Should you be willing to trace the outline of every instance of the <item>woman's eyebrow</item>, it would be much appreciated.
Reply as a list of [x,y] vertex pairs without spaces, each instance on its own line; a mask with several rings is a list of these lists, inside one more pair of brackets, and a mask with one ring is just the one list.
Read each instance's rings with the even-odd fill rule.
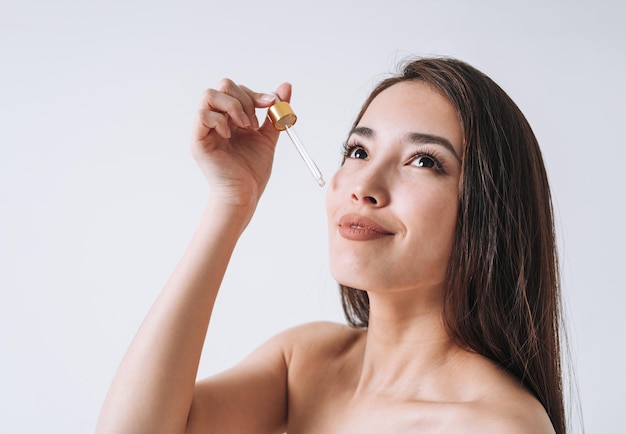
[[[413,132],[406,135],[407,142],[418,145],[429,144],[441,145],[447,149],[452,153],[459,163],[461,163],[461,159],[457,152],[450,142],[450,141],[443,137],[424,133]],[[356,127],[351,131],[350,135],[354,134],[366,138],[373,138],[376,136],[375,131],[367,127]]]
[[365,127],[355,127],[350,133],[350,135],[354,134],[367,138],[371,138],[375,137],[375,133],[371,128]]

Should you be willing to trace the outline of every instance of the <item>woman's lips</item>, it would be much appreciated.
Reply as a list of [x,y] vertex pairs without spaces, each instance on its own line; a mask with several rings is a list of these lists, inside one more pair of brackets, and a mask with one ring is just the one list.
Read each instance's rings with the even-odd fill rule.
[[393,236],[393,233],[374,221],[368,218],[354,214],[349,214],[341,217],[339,221],[339,226],[338,230],[340,235],[348,240],[361,241],[373,240],[389,236]]

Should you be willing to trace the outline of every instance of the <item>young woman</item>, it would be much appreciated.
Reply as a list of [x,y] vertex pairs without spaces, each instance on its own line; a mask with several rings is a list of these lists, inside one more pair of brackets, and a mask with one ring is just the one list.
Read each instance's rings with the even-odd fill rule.
[[[550,194],[541,154],[532,131],[518,108],[493,81],[467,64],[451,59],[420,59],[407,64],[400,75],[383,81],[367,99],[348,136],[343,164],[328,185],[327,196],[331,272],[340,284],[349,326],[327,323],[307,324],[275,336],[237,366],[217,376],[196,382],[197,369],[214,302],[232,251],[251,218],[269,177],[278,134],[267,120],[260,127],[254,109],[271,106],[275,99],[225,79],[216,90],[206,90],[197,117],[191,149],[209,185],[210,199],[190,245],[137,334],[116,375],[97,423],[99,433],[207,433],[387,433],[392,432],[565,433],[561,383],[559,337],[559,285]],[[282,100],[290,100],[291,87],[283,83],[276,92]]]

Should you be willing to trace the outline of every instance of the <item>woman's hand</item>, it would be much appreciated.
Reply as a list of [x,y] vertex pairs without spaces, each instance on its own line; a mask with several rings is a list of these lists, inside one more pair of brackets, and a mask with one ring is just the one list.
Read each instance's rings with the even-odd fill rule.
[[[200,108],[197,114],[191,144],[192,153],[208,182],[212,201],[220,201],[220,205],[233,207],[241,211],[242,207],[252,214],[268,181],[271,171],[275,148],[279,133],[267,118],[260,128],[255,112],[255,108],[265,108],[275,103],[275,96],[256,92],[225,78],[216,89],[209,89],[204,92]],[[281,100],[289,101],[291,94],[291,86],[285,82],[277,88],[276,92]]]

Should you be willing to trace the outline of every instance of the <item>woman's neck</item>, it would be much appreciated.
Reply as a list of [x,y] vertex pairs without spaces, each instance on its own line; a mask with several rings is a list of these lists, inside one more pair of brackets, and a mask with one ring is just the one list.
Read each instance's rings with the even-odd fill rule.
[[417,301],[414,292],[395,293],[391,294],[370,293],[370,308],[369,325],[365,344],[362,369],[356,393],[367,393],[373,391],[379,393],[404,396],[408,399],[422,399],[419,397],[429,397],[436,400],[443,392],[449,400],[448,392],[454,393],[454,384],[450,384],[450,375],[454,372],[459,360],[466,356],[467,352],[460,349],[449,336],[443,324],[441,291],[430,291],[437,296],[430,296],[427,291],[421,293]]

